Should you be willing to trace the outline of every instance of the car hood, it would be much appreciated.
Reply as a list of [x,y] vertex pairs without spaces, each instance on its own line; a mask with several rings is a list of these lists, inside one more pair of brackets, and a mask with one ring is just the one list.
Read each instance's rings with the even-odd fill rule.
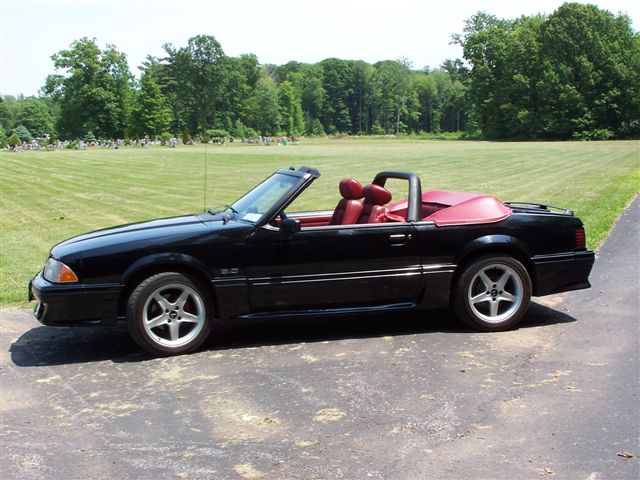
[[189,215],[176,217],[159,219],[128,224],[107,228],[90,232],[73,237],[62,242],[54,247],[67,246],[88,240],[94,240],[103,237],[111,237],[128,233],[143,232],[149,230],[155,230],[182,226],[191,224],[202,223],[202,221],[197,215]]
[[62,242],[53,247],[51,251],[52,256],[59,259],[82,252],[86,253],[93,252],[99,249],[108,250],[133,247],[142,244],[148,247],[158,243],[169,244],[185,238],[191,238],[211,234],[214,230],[230,227],[232,222],[226,222],[218,215],[190,215],[152,220],[113,227],[95,231],[73,237]]

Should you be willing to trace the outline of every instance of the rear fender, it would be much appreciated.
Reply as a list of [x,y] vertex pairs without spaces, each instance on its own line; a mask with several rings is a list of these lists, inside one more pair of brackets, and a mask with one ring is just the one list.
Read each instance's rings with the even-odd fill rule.
[[476,256],[485,252],[490,253],[490,250],[501,250],[506,253],[511,252],[516,252],[518,258],[524,258],[530,263],[531,253],[527,245],[520,239],[507,235],[488,235],[473,240],[464,246],[456,259],[456,264],[460,265],[471,255]]

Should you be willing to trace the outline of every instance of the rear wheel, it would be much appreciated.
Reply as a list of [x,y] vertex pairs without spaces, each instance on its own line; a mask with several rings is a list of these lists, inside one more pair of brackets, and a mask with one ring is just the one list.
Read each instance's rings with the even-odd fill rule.
[[453,312],[458,319],[473,328],[484,331],[500,331],[513,327],[522,319],[529,305],[532,287],[530,278],[526,269],[519,261],[512,257],[504,255],[488,255],[475,260],[462,271],[455,286],[453,301]]
[[134,290],[129,298],[127,306],[127,325],[130,333],[136,342],[149,353],[158,356],[168,356],[191,352],[200,346],[210,333],[211,327],[210,315],[213,311],[209,297],[198,281],[181,273],[167,272],[154,275],[141,282]]

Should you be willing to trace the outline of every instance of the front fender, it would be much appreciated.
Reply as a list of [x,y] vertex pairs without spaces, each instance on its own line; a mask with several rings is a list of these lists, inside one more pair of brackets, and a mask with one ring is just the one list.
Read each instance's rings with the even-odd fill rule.
[[184,253],[168,252],[161,252],[148,255],[137,260],[127,268],[122,277],[122,283],[126,284],[137,272],[150,266],[156,266],[160,265],[170,267],[173,265],[180,266],[186,265],[196,269],[200,272],[207,278],[211,277],[210,273],[204,263],[192,256]]

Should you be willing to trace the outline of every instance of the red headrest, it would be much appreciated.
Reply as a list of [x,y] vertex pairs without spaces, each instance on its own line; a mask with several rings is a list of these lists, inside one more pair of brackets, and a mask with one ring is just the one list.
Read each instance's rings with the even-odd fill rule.
[[392,198],[391,193],[385,188],[375,184],[371,184],[364,187],[364,192],[365,202],[370,203],[377,205],[384,205],[389,202]]
[[357,200],[363,197],[363,187],[357,180],[345,178],[339,182],[339,190],[342,197],[348,199]]

